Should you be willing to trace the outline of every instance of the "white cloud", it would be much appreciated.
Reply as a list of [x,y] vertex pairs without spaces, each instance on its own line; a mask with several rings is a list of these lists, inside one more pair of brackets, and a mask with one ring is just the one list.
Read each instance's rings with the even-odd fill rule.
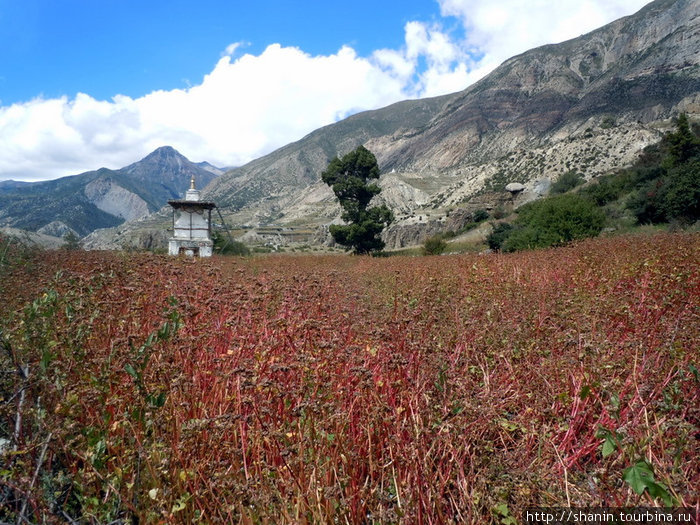
[[224,55],[229,56],[233,56],[239,47],[243,46],[244,44],[240,42],[235,42],[230,44],[226,47],[226,48],[223,54]]
[[496,5],[490,0],[438,0],[443,15],[457,17],[463,24],[466,37],[461,38],[436,23],[413,21],[405,24],[405,45],[400,49],[379,49],[368,57],[360,57],[347,45],[333,55],[312,56],[297,48],[271,44],[260,55],[240,54],[244,44],[235,42],[227,46],[215,67],[200,83],[184,90],[156,91],[137,99],[119,95],[108,101],[99,101],[85,94],[48,100],[40,98],[0,108],[0,180],[10,178],[25,180],[54,178],[102,167],[119,168],[137,160],[163,144],[173,146],[194,161],[206,160],[221,166],[240,165],[295,140],[319,127],[336,121],[355,111],[381,107],[402,99],[443,94],[462,90],[511,56],[535,46],[577,36],[642,7],[646,0],[529,0],[502,0]]
[[344,47],[335,54],[326,56],[311,56],[298,49],[272,44],[258,56],[247,54],[233,60],[229,53],[235,52],[237,45],[228,46],[227,52],[200,84],[185,90],[156,91],[138,99],[118,95],[110,101],[99,101],[80,93],[73,99],[38,99],[0,109],[0,178],[33,179],[54,178],[104,166],[117,168],[139,159],[154,149],[165,144],[171,145],[193,160],[205,160],[221,166],[240,165],[297,139],[319,127],[332,123],[359,109],[378,108],[409,96],[404,89],[407,72],[402,72],[378,60],[359,57],[352,48]]

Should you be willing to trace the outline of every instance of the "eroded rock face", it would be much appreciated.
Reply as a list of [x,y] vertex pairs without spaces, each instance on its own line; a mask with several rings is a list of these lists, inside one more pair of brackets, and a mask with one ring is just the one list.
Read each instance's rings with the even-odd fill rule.
[[100,178],[91,182],[85,186],[84,192],[89,201],[94,204],[97,208],[110,214],[128,221],[134,220],[143,217],[149,213],[148,204],[139,196],[108,179]]
[[410,220],[404,221],[390,225],[382,235],[387,249],[395,249],[422,244],[431,237],[437,234],[448,232],[457,233],[468,224],[474,222],[474,210],[464,208],[456,210],[448,216],[442,216],[438,218],[431,218],[427,216],[415,216]]

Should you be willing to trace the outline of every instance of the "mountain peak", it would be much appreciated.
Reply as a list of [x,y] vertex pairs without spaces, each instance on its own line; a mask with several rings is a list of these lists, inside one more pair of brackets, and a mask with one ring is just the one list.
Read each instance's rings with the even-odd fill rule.
[[189,160],[187,158],[171,146],[166,145],[158,148],[143,158],[140,162],[142,162],[154,159],[159,159],[176,158],[180,159]]

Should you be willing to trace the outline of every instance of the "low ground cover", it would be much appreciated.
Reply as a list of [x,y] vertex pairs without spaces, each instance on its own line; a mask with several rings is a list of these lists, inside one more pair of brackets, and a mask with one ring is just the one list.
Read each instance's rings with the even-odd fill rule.
[[526,506],[696,506],[700,501],[700,322],[700,239],[696,233],[590,239],[568,247],[512,254],[421,257],[277,256],[186,260],[154,255],[58,251],[23,254],[3,246],[0,268],[0,396],[0,521],[108,523],[137,520],[141,523],[517,523]]

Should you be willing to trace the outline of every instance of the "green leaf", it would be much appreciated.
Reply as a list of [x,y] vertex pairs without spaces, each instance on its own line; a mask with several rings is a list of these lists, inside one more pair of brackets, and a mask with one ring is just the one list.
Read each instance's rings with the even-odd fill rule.
[[521,429],[520,425],[516,423],[511,422],[506,419],[500,419],[498,422],[500,426],[509,432],[514,432]]
[[500,519],[500,523],[503,525],[517,525],[517,521],[511,514],[507,504],[505,503],[499,503],[492,508],[498,515],[502,516]]
[[179,498],[172,507],[171,512],[174,514],[181,511],[185,509],[187,502],[191,499],[191,495],[187,492]]
[[676,505],[675,499],[671,495],[667,489],[663,484],[654,482],[648,485],[647,489],[649,493],[653,498],[657,498],[661,499],[666,507],[672,507]]
[[590,385],[584,385],[581,390],[579,396],[581,400],[584,400],[590,395],[591,389]]
[[124,367],[125,371],[135,380],[138,381],[139,377],[138,373],[131,364],[126,364]]
[[657,498],[662,499],[665,505],[669,507],[673,506],[675,502],[668,490],[664,485],[655,481],[652,467],[646,460],[639,460],[633,466],[628,468],[623,471],[623,480],[630,484],[633,491],[640,495],[646,490],[652,498]]
[[620,403],[619,396],[613,393],[610,397],[610,403],[613,409],[617,411],[618,411],[620,407]]
[[606,458],[617,450],[618,446],[617,444],[620,437],[618,433],[612,431],[604,427],[600,427],[596,433],[597,438],[605,440],[602,447],[602,454],[603,458]]
[[166,393],[162,392],[158,394],[150,394],[147,396],[147,400],[150,405],[155,408],[159,408],[165,405],[166,397]]
[[689,369],[694,376],[696,380],[696,381],[700,382],[700,373],[697,367],[696,368],[693,364],[689,364]]
[[639,460],[632,466],[623,471],[623,480],[629,484],[634,492],[640,495],[646,490],[648,483],[654,482],[654,478],[653,471],[649,463],[644,460]]
[[606,458],[617,450],[617,446],[615,442],[612,438],[608,437],[605,441],[602,448],[602,454],[603,458]]

